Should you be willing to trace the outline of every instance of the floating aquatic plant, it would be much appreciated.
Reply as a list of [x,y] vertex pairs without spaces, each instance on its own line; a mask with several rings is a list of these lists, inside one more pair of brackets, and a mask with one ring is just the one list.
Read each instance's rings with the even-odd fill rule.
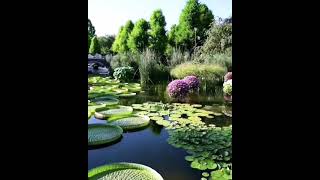
[[119,126],[124,130],[132,130],[144,127],[148,125],[150,120],[149,117],[145,116],[141,117],[142,116],[130,116],[132,117],[127,117],[115,120],[107,124]]
[[175,129],[174,125],[168,129],[169,135],[168,142],[175,147],[185,149],[190,155],[186,156],[185,159],[191,162],[190,166],[195,169],[204,170],[210,169],[211,170],[217,170],[223,168],[227,168],[231,167],[232,151],[232,136],[231,127],[225,127],[221,128],[219,127],[209,126],[202,124],[195,126],[191,124],[187,126],[179,126]]
[[114,95],[124,97],[130,97],[141,91],[141,87],[140,84],[136,83],[122,83],[118,80],[111,79],[110,77],[102,77],[96,76],[98,77],[92,77],[88,78],[88,81],[92,86],[89,91],[88,97],[89,99],[106,96],[110,95]]
[[132,114],[133,110],[133,108],[129,106],[105,106],[107,107],[98,108],[96,109],[95,116],[97,119],[106,119],[108,117],[123,115],[127,115]]
[[98,145],[112,142],[120,138],[123,132],[123,130],[118,126],[107,125],[101,124],[89,124],[88,127],[88,144],[89,146],[94,145]]
[[127,163],[121,162],[123,163],[115,163],[109,164],[94,168],[88,171],[88,179],[91,180],[103,179],[110,180],[163,180],[162,176],[157,172],[151,168],[147,166],[141,164],[131,163]]
[[119,100],[114,96],[106,95],[108,96],[98,97],[93,99],[92,98],[90,102],[92,102],[94,104],[99,105],[103,104],[108,105],[115,105],[119,103]]

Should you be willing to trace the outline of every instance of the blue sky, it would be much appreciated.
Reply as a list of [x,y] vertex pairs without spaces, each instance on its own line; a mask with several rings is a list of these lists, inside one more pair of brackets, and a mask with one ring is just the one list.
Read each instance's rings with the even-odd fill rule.
[[[117,34],[121,25],[124,25],[127,20],[131,19],[135,23],[138,19],[143,18],[149,21],[151,15],[154,10],[159,8],[162,9],[164,15],[166,19],[167,24],[166,29],[168,30],[173,24],[177,24],[179,19],[180,14],[182,10],[185,5],[187,0],[88,0],[88,16],[91,21],[95,27],[97,36],[102,36],[108,34]],[[232,0],[199,0],[199,2],[206,4],[212,11],[214,15],[224,18],[229,17],[232,13]]]

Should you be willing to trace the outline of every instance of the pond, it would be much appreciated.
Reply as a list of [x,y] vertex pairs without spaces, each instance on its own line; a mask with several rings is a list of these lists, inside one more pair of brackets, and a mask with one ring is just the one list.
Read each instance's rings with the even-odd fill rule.
[[[210,170],[204,171],[196,169],[190,167],[190,162],[185,160],[186,156],[190,155],[184,148],[177,148],[168,143],[169,135],[168,130],[162,126],[157,124],[152,120],[147,127],[133,132],[124,132],[121,139],[115,143],[107,145],[94,147],[88,149],[88,170],[99,166],[115,162],[129,162],[142,164],[150,167],[158,172],[166,180],[190,180],[201,179],[202,175],[202,172],[210,172]],[[135,96],[131,97],[120,98],[119,104],[129,106],[133,104],[139,104],[151,101],[151,102],[174,103],[167,95],[166,90],[167,83],[161,83],[163,84],[151,85],[149,86]],[[210,92],[200,91],[200,93],[192,95],[185,101],[190,104],[200,104],[207,107],[209,110],[221,107],[227,107],[230,113],[232,110],[231,105],[225,102],[221,88],[213,90]],[[219,127],[232,125],[232,118],[223,114],[221,116],[217,116],[213,119],[209,119],[203,118],[202,121],[210,124],[214,124]],[[102,123],[105,121],[98,120],[93,117],[89,121],[89,123]]]

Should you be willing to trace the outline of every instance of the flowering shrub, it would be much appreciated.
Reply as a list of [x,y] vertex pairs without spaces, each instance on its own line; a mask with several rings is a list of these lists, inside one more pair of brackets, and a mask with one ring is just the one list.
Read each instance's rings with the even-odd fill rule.
[[183,81],[187,83],[189,87],[189,89],[195,90],[199,88],[200,84],[200,83],[199,79],[195,76],[188,76],[184,78]]
[[114,78],[119,80],[123,82],[127,82],[133,79],[134,73],[134,69],[131,67],[128,66],[124,67],[119,67],[115,69],[113,74]]
[[169,96],[175,98],[184,97],[188,94],[189,90],[189,86],[188,85],[185,81],[181,80],[175,80],[169,83],[167,91],[168,91]]
[[224,81],[223,88],[223,92],[228,95],[232,95],[232,79],[229,80],[225,82]]
[[225,82],[231,79],[232,79],[232,72],[228,72],[224,77],[224,80]]

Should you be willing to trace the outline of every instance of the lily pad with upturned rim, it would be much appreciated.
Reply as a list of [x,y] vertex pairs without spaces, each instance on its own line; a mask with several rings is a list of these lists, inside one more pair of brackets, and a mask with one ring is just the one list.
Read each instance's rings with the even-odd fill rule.
[[148,125],[149,125],[150,120],[148,116],[131,116],[133,117],[128,117],[116,120],[109,123],[108,124],[112,125],[116,125],[121,127],[124,130],[132,130],[144,127]]
[[97,108],[95,113],[95,117],[98,119],[107,119],[109,117],[114,116],[127,115],[132,114],[133,110],[133,108],[129,106],[116,106],[115,108],[111,107]]
[[157,172],[153,169],[147,166],[141,164],[120,162],[122,163],[114,163],[101,166],[92,169],[88,171],[88,179],[91,180],[103,179],[118,180],[163,180],[163,177]]
[[109,125],[101,124],[88,124],[88,145],[90,146],[95,145],[99,145],[103,144],[110,143],[117,140],[118,139],[122,136],[123,130],[118,126]]

